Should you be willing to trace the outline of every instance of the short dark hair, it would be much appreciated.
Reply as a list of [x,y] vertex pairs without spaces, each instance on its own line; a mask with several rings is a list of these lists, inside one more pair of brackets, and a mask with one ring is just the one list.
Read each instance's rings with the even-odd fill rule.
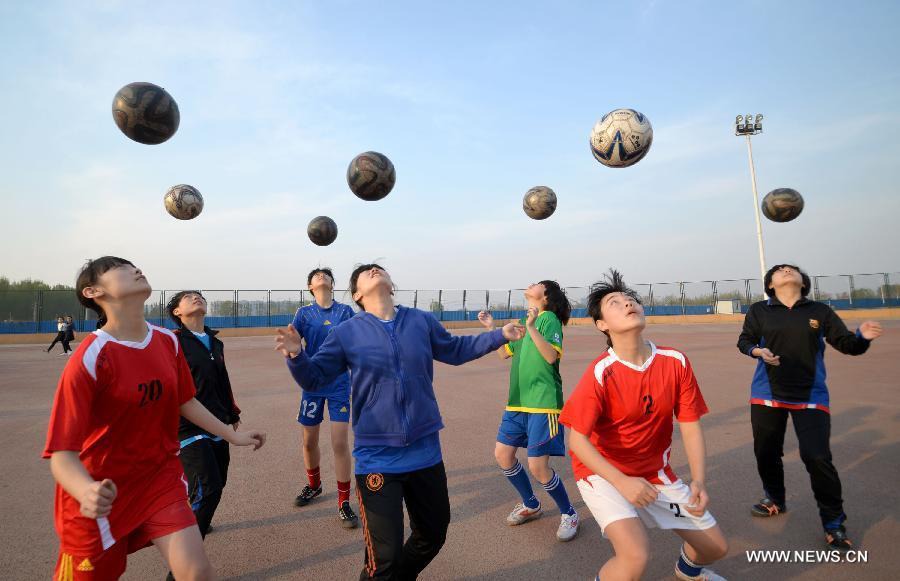
[[98,305],[94,299],[88,298],[83,295],[83,290],[88,287],[95,285],[100,277],[106,272],[112,269],[126,265],[135,266],[131,261],[121,258],[113,256],[104,256],[96,259],[88,260],[79,272],[76,278],[75,292],[78,300],[84,307],[94,311],[98,317],[97,329],[101,328],[107,321],[106,316],[102,308]]
[[[383,267],[376,263],[358,265],[351,274],[349,285],[349,292],[352,299],[357,292],[357,284],[360,274],[373,268],[377,268],[383,271],[388,272]],[[356,301],[354,298],[354,302],[364,311],[366,311],[361,301]]]
[[[616,270],[611,268],[608,274],[604,274],[604,279],[593,284],[587,299],[587,307],[588,313],[594,322],[603,319],[601,308],[602,301],[607,295],[615,293],[623,293],[639,304],[642,304],[640,297],[635,290],[627,286],[621,274]],[[607,337],[607,344],[612,347],[611,339],[608,333],[604,332]]]
[[571,305],[565,293],[556,281],[548,280],[544,280],[537,283],[544,286],[547,303],[546,310],[554,313],[563,325],[567,325],[571,314]]
[[335,280],[332,270],[328,267],[318,267],[309,272],[307,279],[307,286],[310,285],[313,278],[316,274],[320,272],[329,276],[333,285]]
[[784,267],[788,267],[793,269],[800,273],[802,282],[801,291],[801,296],[805,297],[809,294],[811,286],[811,278],[801,269],[798,266],[790,264],[779,264],[769,269],[764,276],[764,291],[768,297],[775,297],[775,290],[769,287],[772,281],[773,276],[775,272]]
[[165,309],[170,318],[178,325],[182,327],[182,322],[179,316],[174,314],[174,310],[177,309],[181,301],[186,295],[195,294],[203,298],[202,293],[198,290],[184,290],[177,293],[171,297],[166,306]]

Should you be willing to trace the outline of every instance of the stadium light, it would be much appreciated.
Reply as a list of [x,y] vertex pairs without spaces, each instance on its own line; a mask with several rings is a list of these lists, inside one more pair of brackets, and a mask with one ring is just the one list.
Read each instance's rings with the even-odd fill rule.
[[764,246],[763,241],[760,214],[760,203],[759,205],[755,170],[753,160],[751,140],[751,136],[759,134],[763,131],[762,124],[763,114],[756,114],[755,117],[750,113],[745,116],[737,115],[735,119],[735,136],[746,136],[751,177],[757,236],[760,265],[761,281],[764,281],[766,271]]

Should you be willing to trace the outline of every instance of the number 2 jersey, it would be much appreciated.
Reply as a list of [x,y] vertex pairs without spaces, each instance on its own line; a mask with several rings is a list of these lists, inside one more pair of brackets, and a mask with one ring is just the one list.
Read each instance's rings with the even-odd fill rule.
[[[669,463],[673,431],[673,417],[681,422],[695,422],[708,411],[690,363],[686,356],[679,351],[650,343],[651,354],[641,367],[620,359],[611,347],[590,365],[564,406],[559,422],[586,436],[605,459],[627,476],[642,477],[654,484],[671,484],[678,479]],[[575,454],[571,453],[576,481],[594,474]]]
[[93,480],[111,479],[117,487],[117,494],[108,517],[93,519],[81,515],[79,502],[56,484],[54,522],[65,553],[76,554],[98,554],[126,537],[153,514],[178,501],[187,502],[187,487],[179,457],[178,429],[181,405],[193,398],[195,393],[192,376],[176,337],[171,331],[148,324],[148,336],[141,342],[120,341],[100,329],[87,336],[69,360],[61,376],[54,400],[43,457],[48,458],[56,451],[76,451]]

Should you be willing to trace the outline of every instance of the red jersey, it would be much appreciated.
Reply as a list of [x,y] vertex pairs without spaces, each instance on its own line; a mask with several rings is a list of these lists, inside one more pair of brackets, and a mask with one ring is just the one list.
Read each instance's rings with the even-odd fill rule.
[[[618,359],[612,347],[589,366],[562,410],[559,422],[586,436],[605,459],[626,475],[644,478],[653,484],[671,484],[678,479],[669,464],[673,429],[673,416],[681,422],[694,422],[708,411],[690,364],[685,354],[670,348],[658,347],[651,343],[651,355],[641,367]],[[594,473],[571,452],[576,480],[584,479]]]
[[69,360],[61,376],[54,400],[43,457],[48,458],[55,451],[75,451],[94,480],[112,479],[118,489],[108,517],[93,519],[81,515],[79,502],[56,484],[55,522],[64,552],[75,554],[98,554],[126,536],[155,512],[181,499],[187,502],[187,487],[179,457],[178,429],[181,405],[193,398],[195,392],[192,376],[176,337],[171,331],[148,324],[148,336],[141,342],[119,341],[101,329],[87,336]]

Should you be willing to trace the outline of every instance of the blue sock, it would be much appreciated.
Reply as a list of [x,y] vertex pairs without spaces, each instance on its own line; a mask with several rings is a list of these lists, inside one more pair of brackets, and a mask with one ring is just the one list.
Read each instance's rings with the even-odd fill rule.
[[553,470],[553,475],[550,481],[546,484],[542,484],[543,488],[547,491],[556,503],[562,515],[567,514],[571,516],[575,515],[575,510],[568,497],[567,493],[563,484],[557,473]]
[[703,567],[702,565],[698,565],[692,561],[687,557],[683,546],[682,547],[680,557],[676,566],[683,574],[689,577],[698,577],[702,571]]
[[531,509],[536,509],[540,504],[533,492],[533,489],[527,473],[519,461],[517,460],[515,465],[511,468],[502,470],[504,474],[520,495],[525,506]]

